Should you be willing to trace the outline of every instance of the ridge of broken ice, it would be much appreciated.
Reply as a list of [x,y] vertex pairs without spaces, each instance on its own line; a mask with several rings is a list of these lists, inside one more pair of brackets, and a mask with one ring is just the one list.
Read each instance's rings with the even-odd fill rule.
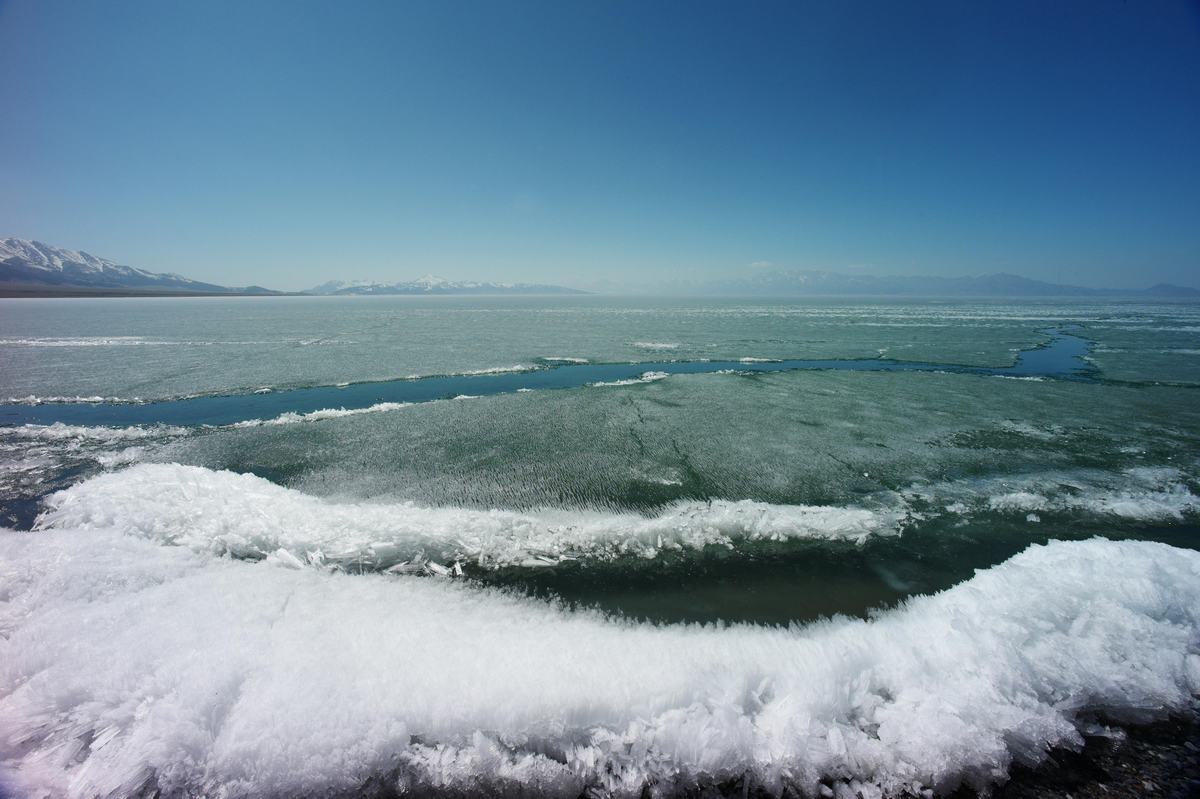
[[667,794],[742,779],[775,795],[787,790],[814,797],[825,786],[846,786],[870,798],[1001,782],[1012,763],[1037,764],[1055,747],[1078,748],[1085,724],[1145,722],[1187,707],[1200,691],[1200,553],[1155,543],[1096,540],[1036,546],[938,595],[914,598],[869,620],[838,619],[799,627],[656,625],[621,621],[464,584],[380,575],[358,576],[235,561],[103,529],[0,534],[0,729],[0,781],[16,795],[77,797],[138,795],[156,789],[167,795],[327,795],[375,785],[484,794],[534,792],[550,796]]
[[118,472],[100,475],[49,496],[37,524],[39,528],[115,528],[158,541],[241,557],[260,558],[284,549],[301,562],[383,569],[434,563],[473,562],[481,566],[541,565],[575,557],[654,556],[661,551],[724,545],[743,540],[812,538],[860,541],[872,535],[897,532],[905,518],[904,509],[769,504],[747,500],[681,501],[652,516],[631,513],[554,509],[526,512],[445,507],[421,507],[411,503],[336,503],[273,484],[257,476],[174,464],[141,464]]

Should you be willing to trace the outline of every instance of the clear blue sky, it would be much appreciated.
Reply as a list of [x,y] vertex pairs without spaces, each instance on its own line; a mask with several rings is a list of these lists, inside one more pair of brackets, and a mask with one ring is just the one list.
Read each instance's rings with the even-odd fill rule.
[[1003,271],[1088,285],[1140,286],[1161,280],[1200,285],[1200,6],[1183,2],[731,2],[158,2],[0,1],[0,234],[45,240],[138,266],[229,284],[257,283],[293,290],[330,278],[401,279],[431,272],[454,278],[549,280],[574,285],[736,274],[753,262],[888,274],[974,274]]

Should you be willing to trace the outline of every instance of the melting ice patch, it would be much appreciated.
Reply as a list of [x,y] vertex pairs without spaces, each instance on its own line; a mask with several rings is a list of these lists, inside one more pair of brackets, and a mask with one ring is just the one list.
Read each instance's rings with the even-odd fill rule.
[[724,784],[777,794],[891,796],[1001,782],[1012,763],[1037,764],[1052,747],[1079,748],[1080,728],[1095,721],[1143,722],[1186,707],[1200,692],[1200,553],[1147,542],[1087,541],[1036,546],[942,594],[915,598],[868,621],[842,619],[800,627],[652,625],[612,619],[460,583],[279,568],[231,560],[100,529],[0,534],[0,729],[0,780],[12,795],[81,797],[146,795],[323,796],[364,788],[494,794],[534,793],[560,797],[665,795]]
[[111,337],[36,337],[8,338],[0,339],[0,346],[19,347],[66,347],[111,346],[137,346],[162,343],[176,343],[174,342],[160,342],[134,336],[115,336]]
[[860,541],[872,535],[898,532],[906,517],[903,508],[879,508],[778,505],[752,501],[678,502],[655,515],[551,509],[528,513],[447,507],[431,508],[411,504],[336,503],[303,494],[252,475],[173,464],[141,464],[122,471],[98,476],[47,497],[38,528],[116,529],[164,543],[254,559],[284,552],[297,562],[358,570],[437,571],[461,562],[488,568],[513,565],[542,566],[570,558],[656,557],[661,551],[733,545],[740,541],[814,538]]
[[73,404],[78,403],[97,404],[104,403],[125,404],[142,402],[139,398],[106,397],[97,395],[89,396],[39,396],[30,394],[24,397],[10,397],[6,399],[6,404],[34,405],[49,404]]
[[120,427],[88,426],[67,425],[59,422],[49,425],[39,425],[31,424],[0,429],[0,433],[7,437],[48,441],[85,441],[112,442],[188,435],[190,431],[182,427],[166,425],[155,425]]
[[295,412],[287,412],[270,419],[254,419],[233,423],[230,427],[239,428],[283,425],[318,421],[372,413],[385,412],[408,407],[413,403],[395,402],[382,402],[365,408],[351,409],[342,408],[326,409],[303,413]]
[[641,383],[649,383],[664,379],[670,376],[669,373],[660,371],[648,371],[642,373],[639,377],[612,381],[599,381],[587,384],[594,387],[606,387],[635,385]]
[[540,367],[528,364],[518,364],[510,366],[504,366],[490,367],[471,370],[466,370],[450,373],[453,375],[459,375],[470,376],[538,371]]

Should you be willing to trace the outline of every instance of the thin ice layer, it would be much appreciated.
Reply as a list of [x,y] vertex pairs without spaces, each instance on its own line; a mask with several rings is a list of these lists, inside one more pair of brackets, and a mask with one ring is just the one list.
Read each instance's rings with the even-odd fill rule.
[[358,576],[235,561],[106,530],[0,533],[0,770],[16,796],[125,796],[155,786],[163,792],[230,796],[329,795],[375,785],[497,794],[524,790],[571,798],[588,788],[620,796],[659,794],[744,777],[776,794],[788,787],[815,796],[823,783],[847,782],[868,796],[1001,780],[1012,762],[1035,763],[1052,747],[1080,745],[1078,726],[1099,715],[1115,721],[1143,721],[1183,707],[1200,691],[1200,554],[1149,542],[1090,541],[1036,546],[942,594],[914,599],[869,621],[843,619],[797,628],[658,626],[619,621],[462,584],[382,575]]
[[738,540],[805,538],[862,540],[871,535],[896,531],[905,514],[898,510],[767,504],[751,501],[680,502],[651,517],[630,513],[547,510],[534,513],[422,507],[411,504],[337,504],[284,488],[257,477],[175,464],[142,464],[117,473],[101,475],[50,496],[37,525],[42,528],[116,528],[162,542],[242,557],[263,557],[282,549],[300,561],[376,569],[471,561],[485,567],[519,564],[533,566],[573,557],[655,556],[660,550],[726,545]]

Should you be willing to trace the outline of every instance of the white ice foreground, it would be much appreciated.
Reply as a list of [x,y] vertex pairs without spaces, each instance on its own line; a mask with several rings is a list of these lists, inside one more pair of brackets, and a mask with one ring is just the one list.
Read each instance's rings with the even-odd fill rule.
[[0,533],[0,795],[60,797],[126,796],[156,785],[166,796],[330,796],[358,790],[370,779],[403,789],[577,796],[586,789],[625,797],[746,778],[774,793],[789,787],[815,797],[824,784],[873,796],[999,781],[1014,760],[1034,764],[1052,747],[1080,745],[1080,727],[1096,720],[1144,721],[1187,706],[1200,692],[1200,554],[1154,543],[1097,540],[1036,546],[946,592],[917,599],[868,621],[842,619],[795,628],[663,626],[625,622],[456,582],[380,574],[356,575],[249,562],[99,528]]

